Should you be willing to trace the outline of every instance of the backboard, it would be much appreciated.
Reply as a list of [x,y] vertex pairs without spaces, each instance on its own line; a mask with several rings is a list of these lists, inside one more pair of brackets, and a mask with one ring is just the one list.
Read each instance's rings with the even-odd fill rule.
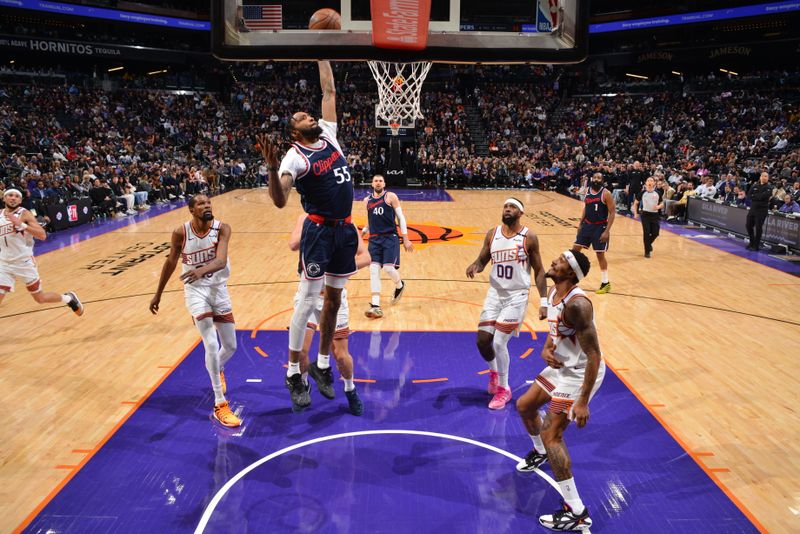
[[[378,47],[373,45],[373,30],[371,5],[383,5],[394,13],[400,13],[416,0],[212,0],[212,51],[219,59],[248,61],[263,60],[377,60],[399,62],[426,61],[445,63],[572,63],[582,61],[587,56],[588,22],[588,0],[504,0],[497,2],[482,0],[431,0],[430,15],[426,46],[420,50]],[[341,14],[342,30],[308,30],[308,22],[312,14],[320,8],[333,8]]]

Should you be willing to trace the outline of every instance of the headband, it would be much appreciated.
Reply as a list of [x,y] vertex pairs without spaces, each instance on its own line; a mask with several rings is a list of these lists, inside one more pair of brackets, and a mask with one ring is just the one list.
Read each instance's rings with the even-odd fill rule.
[[524,212],[524,208],[521,202],[516,199],[512,198],[509,198],[504,201],[504,205],[506,204],[510,204],[516,206],[522,212]]
[[562,253],[575,273],[579,281],[585,277],[584,273],[580,267],[575,257],[571,251],[569,250]]
[[11,193],[15,193],[21,197],[23,197],[22,196],[21,192],[17,189],[13,188],[12,188],[5,190],[5,191],[3,195],[4,197],[9,194]]

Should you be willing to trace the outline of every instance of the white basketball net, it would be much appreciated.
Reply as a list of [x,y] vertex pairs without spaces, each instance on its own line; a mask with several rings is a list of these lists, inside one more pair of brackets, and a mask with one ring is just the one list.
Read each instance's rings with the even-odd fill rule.
[[420,108],[420,97],[422,86],[431,67],[432,62],[397,63],[378,61],[368,61],[369,65],[378,87],[379,102],[376,108],[376,116],[386,122],[391,129],[393,135],[398,135],[401,126],[413,127],[415,120],[423,118]]

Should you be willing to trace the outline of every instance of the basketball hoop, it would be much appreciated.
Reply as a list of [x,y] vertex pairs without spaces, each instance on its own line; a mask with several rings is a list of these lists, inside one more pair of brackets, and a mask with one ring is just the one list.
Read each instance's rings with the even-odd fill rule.
[[380,61],[369,61],[368,63],[378,87],[379,102],[376,107],[376,117],[389,125],[392,135],[398,135],[401,127],[414,127],[414,120],[423,118],[420,108],[420,98],[422,86],[431,67],[431,62],[396,63]]

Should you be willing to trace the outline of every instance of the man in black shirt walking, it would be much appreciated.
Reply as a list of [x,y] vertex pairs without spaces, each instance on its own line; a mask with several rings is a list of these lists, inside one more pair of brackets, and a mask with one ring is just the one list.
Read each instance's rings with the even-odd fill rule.
[[755,251],[759,250],[764,222],[768,214],[769,201],[772,194],[772,188],[769,184],[769,176],[767,172],[762,172],[760,176],[759,181],[751,185],[747,193],[751,203],[747,218],[746,225],[750,240],[747,249]]

